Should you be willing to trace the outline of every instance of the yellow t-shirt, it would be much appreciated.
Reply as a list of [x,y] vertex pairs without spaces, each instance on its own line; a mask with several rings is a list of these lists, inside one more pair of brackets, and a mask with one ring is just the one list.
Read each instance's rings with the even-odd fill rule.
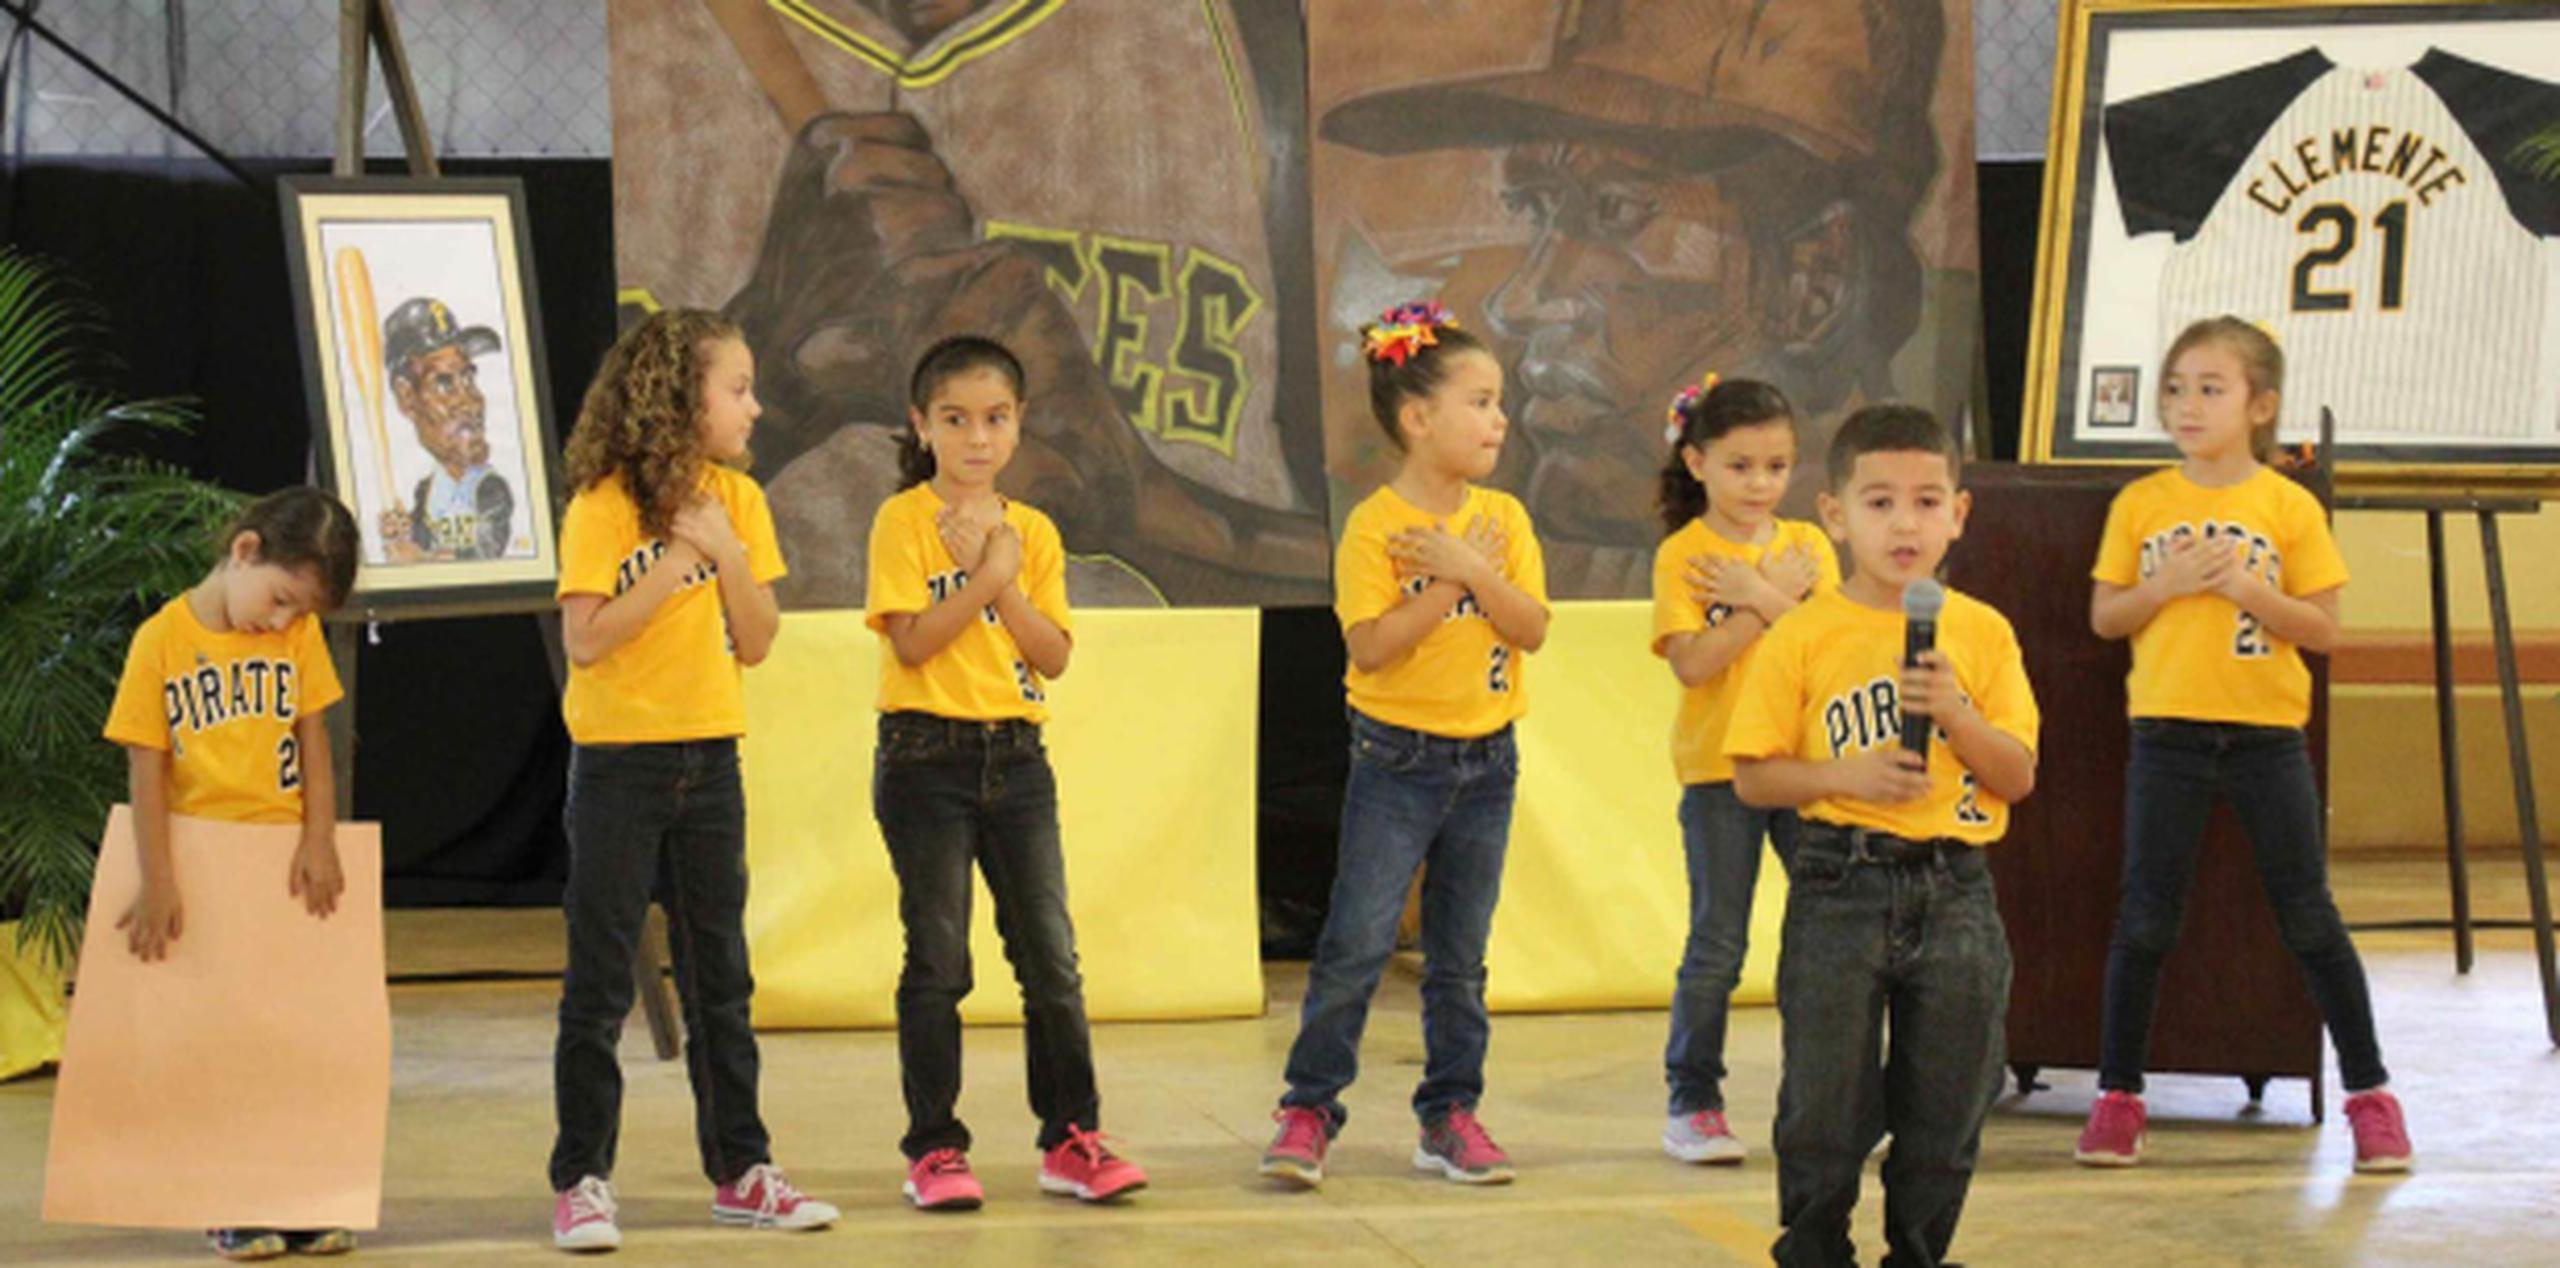
[[170,752],[169,810],[193,817],[248,823],[297,823],[303,816],[303,759],[293,726],[301,716],[322,712],[344,696],[317,616],[303,615],[282,633],[241,630],[215,632],[201,623],[182,594],[141,625],[134,636],[103,735],[118,744]]
[[[1779,520],[1767,545],[1748,545],[1732,542],[1696,518],[1663,540],[1655,554],[1653,573],[1653,651],[1667,657],[1666,645],[1671,636],[1705,631],[1721,625],[1732,610],[1720,604],[1702,604],[1691,595],[1686,576],[1688,560],[1703,555],[1736,560],[1756,569],[1769,556],[1795,547],[1807,553],[1819,568],[1813,594],[1835,590],[1841,581],[1836,556],[1824,530],[1811,522]],[[1714,678],[1683,690],[1672,736],[1672,753],[1678,776],[1683,785],[1729,781],[1733,765],[1721,749],[1737,689],[1760,640],[1756,638]]]
[[[2349,579],[2346,567],[2317,498],[2270,467],[2226,489],[2199,486],[2174,467],[2144,478],[2120,490],[2110,509],[2092,578],[2108,584],[2131,588],[2155,572],[2164,551],[2180,538],[2196,538],[2244,551],[2243,566],[2282,592],[2297,598],[2341,586]],[[2287,727],[2306,725],[2310,708],[2310,675],[2296,647],[2266,631],[2257,619],[2223,596],[2207,593],[2173,598],[2132,636],[2132,668],[2128,678],[2129,716]]]
[[[1905,630],[1902,613],[1867,607],[1834,590],[1792,610],[1763,637],[1738,694],[1724,746],[1727,757],[1739,759],[1790,758],[1819,763],[1901,743],[1898,695]],[[2013,629],[2005,617],[1978,599],[1950,590],[1938,624],[1937,648],[1950,658],[1960,689],[1995,729],[2036,750],[2040,717]],[[2004,836],[2010,808],[1962,767],[1942,733],[1934,732],[1928,756],[1931,792],[1919,801],[1889,806],[1832,797],[1803,807],[1805,817],[1841,826],[1863,827],[1912,840],[1950,838],[1984,846]]]
[[[715,565],[706,561],[691,571],[634,636],[591,665],[571,665],[563,713],[572,740],[587,745],[677,742],[742,735],[745,728],[741,671],[728,630]],[[576,493],[568,507],[560,535],[561,568],[555,593],[618,596],[640,582],[669,544],[642,531],[638,508],[618,472]],[[706,466],[705,488],[724,508],[745,549],[752,580],[767,585],[787,572],[762,488],[744,472],[714,464]]]
[[[1496,732],[1526,712],[1524,654],[1501,638],[1470,594],[1405,656],[1373,673],[1352,666],[1344,676],[1350,705],[1374,720],[1452,738],[1475,738]],[[1336,615],[1345,630],[1383,615],[1431,585],[1433,577],[1400,576],[1387,544],[1398,531],[1437,524],[1460,536],[1480,517],[1489,517],[1506,539],[1505,579],[1544,606],[1547,600],[1543,555],[1524,507],[1508,493],[1471,486],[1460,512],[1444,519],[1418,509],[1387,485],[1356,505],[1343,528],[1335,563]]]
[[[896,613],[922,613],[970,580],[943,544],[935,519],[946,505],[928,482],[915,485],[882,502],[873,522],[868,549],[867,625],[882,635],[880,711],[918,711],[963,720],[1021,719],[1036,723],[1047,721],[1045,682],[1021,655],[1017,642],[992,605],[921,666],[903,665],[888,642],[886,616]],[[1051,519],[1031,505],[1007,499],[1003,518],[1021,539],[1023,558],[1015,583],[1033,607],[1064,631],[1071,631],[1062,540]]]

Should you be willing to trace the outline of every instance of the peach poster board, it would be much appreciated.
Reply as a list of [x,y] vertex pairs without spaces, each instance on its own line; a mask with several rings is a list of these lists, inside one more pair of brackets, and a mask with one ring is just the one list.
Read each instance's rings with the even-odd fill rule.
[[182,932],[167,959],[146,965],[133,955],[116,923],[140,888],[130,808],[118,806],[109,821],[95,882],[55,1099],[43,1210],[46,1221],[152,1227],[377,1227],[390,1080],[389,1016],[383,954],[379,827],[341,823],[335,837],[347,886],[333,915],[315,919],[286,888],[300,826],[219,822],[171,816],[171,847],[183,905]]

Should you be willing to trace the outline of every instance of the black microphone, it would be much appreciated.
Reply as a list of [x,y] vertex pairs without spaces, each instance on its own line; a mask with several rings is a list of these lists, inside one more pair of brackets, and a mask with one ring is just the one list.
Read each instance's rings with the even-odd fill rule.
[[[1905,648],[1903,662],[1905,668],[1918,666],[1920,654],[1934,650],[1937,636],[1937,621],[1946,601],[1945,587],[1933,579],[1921,578],[1905,586],[1902,603],[1906,622]],[[1902,740],[1905,750],[1922,755],[1925,762],[1934,719],[1903,710],[1901,721]]]

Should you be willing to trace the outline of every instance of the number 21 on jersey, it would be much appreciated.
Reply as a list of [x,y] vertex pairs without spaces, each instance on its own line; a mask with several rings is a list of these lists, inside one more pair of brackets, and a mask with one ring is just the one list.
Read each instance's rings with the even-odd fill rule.
[[[2301,234],[2324,240],[2304,252],[2294,265],[2291,306],[2294,312],[2346,311],[2354,307],[2357,293],[2352,284],[2334,287],[2321,271],[2347,262],[2359,244],[2359,222],[2355,210],[2340,202],[2323,202],[2308,209],[2296,224]],[[2381,237],[2378,308],[2394,313],[2404,307],[2407,265],[2408,201],[2396,199],[2369,220]]]

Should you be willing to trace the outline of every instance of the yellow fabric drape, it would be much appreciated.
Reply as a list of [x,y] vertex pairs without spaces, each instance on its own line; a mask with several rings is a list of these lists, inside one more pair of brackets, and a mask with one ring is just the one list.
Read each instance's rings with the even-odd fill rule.
[[0,1081],[15,1077],[59,1061],[67,1016],[64,979],[52,959],[34,946],[22,951],[18,944],[19,922],[0,923]]
[[[1255,610],[1086,610],[1078,613],[1071,671],[1050,689],[1053,717],[1044,734],[1056,774],[1070,899],[1090,1018],[1098,1021],[1257,1016],[1263,1004],[1255,881],[1254,765],[1260,616]],[[902,949],[895,878],[870,810],[880,641],[853,611],[788,614],[770,658],[746,675],[748,730],[741,752],[747,796],[750,891],[746,921],[755,978],[754,1022],[765,1029],[890,1026]],[[981,881],[972,907],[976,988],[962,1008],[968,1022],[1018,1021],[1019,1002]]]
[[[1488,1004],[1498,1012],[1666,1007],[1687,934],[1689,895],[1677,809],[1680,793],[1668,747],[1680,689],[1664,661],[1650,652],[1650,604],[1639,601],[1558,603],[1535,668],[1541,689],[1519,732],[1521,771],[1503,892],[1488,948]],[[1765,845],[1746,963],[1734,1003],[1770,1003],[1785,895],[1782,870]]]

